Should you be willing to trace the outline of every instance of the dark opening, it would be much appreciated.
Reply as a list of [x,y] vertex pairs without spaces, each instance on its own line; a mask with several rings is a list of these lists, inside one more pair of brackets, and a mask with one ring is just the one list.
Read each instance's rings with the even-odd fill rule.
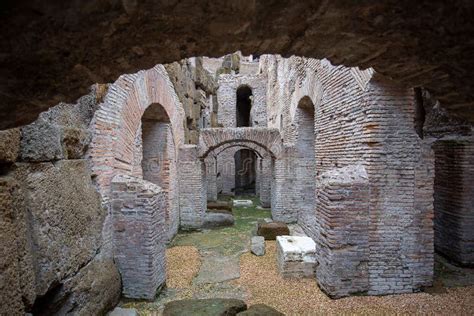
[[256,194],[256,165],[257,157],[255,153],[251,150],[245,149],[241,149],[235,153],[234,157],[235,163],[235,195],[251,195]]
[[252,90],[247,86],[242,86],[237,89],[236,117],[237,123],[237,127],[247,127],[251,126],[251,120],[250,115],[252,103],[251,97],[252,95]]

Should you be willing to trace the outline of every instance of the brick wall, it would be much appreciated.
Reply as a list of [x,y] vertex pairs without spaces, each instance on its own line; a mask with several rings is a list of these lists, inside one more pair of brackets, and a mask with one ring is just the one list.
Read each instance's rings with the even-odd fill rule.
[[112,198],[111,202],[113,217],[113,232],[114,256],[120,272],[123,286],[122,293],[125,297],[153,300],[157,292],[165,284],[166,274],[165,247],[166,233],[164,212],[166,203],[165,194],[159,186],[144,180],[124,175],[116,175],[112,181]]
[[202,227],[203,217],[206,210],[207,192],[206,194],[207,183],[205,177],[205,166],[203,161],[198,157],[196,145],[185,145],[179,148],[179,177],[180,193],[179,197],[180,205],[180,227],[183,229],[196,229]]
[[435,175],[434,188],[436,193],[434,198],[435,218],[435,246],[437,251],[449,258],[461,264],[470,266],[474,265],[474,188],[473,184],[474,174],[474,139],[470,137],[458,137],[453,139],[437,140],[432,147],[435,153]]
[[251,88],[252,92],[252,105],[250,113],[251,122],[251,126],[265,127],[267,126],[266,103],[266,78],[261,75],[220,75],[218,79],[219,87],[217,91],[217,99],[219,107],[218,116],[218,123],[223,127],[236,127],[236,116],[237,94],[237,89],[242,86],[247,86]]
[[[111,192],[110,187],[112,178],[118,174],[128,175],[142,177],[141,162],[142,156],[141,143],[141,123],[144,112],[151,104],[158,104],[162,106],[171,126],[173,141],[175,148],[175,157],[177,156],[176,151],[184,141],[184,132],[183,123],[185,115],[184,110],[176,94],[167,72],[163,65],[158,65],[153,68],[133,74],[123,75],[114,83],[110,85],[109,89],[94,115],[90,127],[92,135],[92,140],[87,154],[90,159],[91,167],[97,187],[102,197],[103,203],[108,206]],[[109,214],[106,218],[103,233],[106,245],[110,245],[112,238],[112,218]],[[174,205],[173,210],[179,207],[175,201],[177,192],[178,184],[171,181],[171,188],[175,188],[169,198]],[[174,233],[176,224],[172,223],[169,231]],[[174,172],[172,166],[170,166],[170,172]],[[178,179],[176,176],[169,179]]]
[[314,227],[316,233],[311,236],[316,240],[316,254],[319,265],[317,269],[317,281],[323,290],[333,297],[340,297],[356,293],[367,293],[369,286],[368,264],[369,248],[368,236],[369,222],[368,218],[369,210],[370,184],[365,168],[361,165],[354,165],[341,168],[336,168],[320,174],[317,181],[316,205],[317,205],[315,216],[306,217],[306,228],[309,224]]
[[[365,275],[358,272],[351,277],[349,283],[339,283],[345,276],[343,266],[332,265],[319,272],[318,278],[325,281],[324,289],[332,296],[343,296],[353,292],[365,292],[371,294],[382,294],[411,292],[431,283],[433,266],[432,197],[433,162],[431,153],[414,132],[414,102],[412,91],[374,74],[372,69],[361,71],[356,68],[334,67],[327,61],[293,57],[286,59],[275,56],[261,56],[261,71],[268,75],[267,108],[270,126],[280,128],[287,152],[282,156],[287,158],[275,162],[275,173],[282,179],[289,178],[275,185],[276,195],[287,194],[281,201],[293,201],[278,208],[284,211],[284,218],[293,219],[298,211],[294,200],[301,188],[291,177],[297,168],[292,157],[297,157],[296,149],[298,138],[297,110],[299,100],[307,96],[315,106],[315,150],[316,176],[337,171],[341,167],[361,165],[366,169],[371,192],[368,197],[369,213],[365,214],[368,225],[364,237],[369,246],[362,251],[367,270]],[[332,256],[336,251],[322,241],[321,236],[331,235],[335,244],[341,241],[342,235],[334,235],[333,229],[338,221],[344,221],[341,210],[325,210],[324,205],[316,203],[312,211],[305,212],[300,223],[306,231],[325,250],[320,252],[324,256]],[[352,265],[353,248],[337,248],[338,262],[347,260],[346,265]],[[331,214],[333,223],[327,226],[319,226],[322,217],[318,214]],[[320,183],[316,182],[316,194],[321,190]],[[352,195],[350,186],[346,188],[348,196]],[[358,184],[354,183],[354,190],[358,191]],[[286,184],[287,190],[280,189]],[[367,280],[358,279],[356,275]]]

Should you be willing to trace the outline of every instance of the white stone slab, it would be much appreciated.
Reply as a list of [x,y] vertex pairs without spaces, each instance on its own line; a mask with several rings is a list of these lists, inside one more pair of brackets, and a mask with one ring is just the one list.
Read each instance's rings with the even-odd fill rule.
[[253,204],[252,200],[233,200],[233,206],[236,207],[249,206],[253,206]]
[[292,236],[277,236],[277,258],[280,274],[285,277],[311,277],[315,275],[316,261],[316,246],[314,241],[310,237]]

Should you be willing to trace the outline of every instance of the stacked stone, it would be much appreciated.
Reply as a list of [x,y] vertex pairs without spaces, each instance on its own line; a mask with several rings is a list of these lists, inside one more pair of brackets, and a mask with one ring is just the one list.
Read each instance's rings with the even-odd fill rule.
[[114,233],[114,254],[122,279],[122,294],[126,297],[147,299],[152,300],[160,287],[164,285],[166,277],[165,258],[165,248],[166,234],[164,213],[166,202],[165,194],[159,186],[141,179],[123,175],[116,175],[112,182],[112,210],[114,221],[113,225]]

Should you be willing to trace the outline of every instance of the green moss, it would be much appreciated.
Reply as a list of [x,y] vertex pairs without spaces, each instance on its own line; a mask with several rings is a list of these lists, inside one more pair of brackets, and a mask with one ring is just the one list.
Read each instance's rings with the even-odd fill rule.
[[220,228],[195,232],[179,233],[170,244],[169,247],[178,246],[195,246],[201,251],[214,251],[224,255],[230,255],[245,251],[247,248],[253,232],[256,228],[256,223],[261,219],[271,217],[271,213],[269,209],[264,209],[258,208],[259,202],[258,198],[252,197],[240,197],[237,199],[250,199],[254,202],[254,206],[250,207],[234,207],[233,212],[235,220],[235,224],[230,227]]

